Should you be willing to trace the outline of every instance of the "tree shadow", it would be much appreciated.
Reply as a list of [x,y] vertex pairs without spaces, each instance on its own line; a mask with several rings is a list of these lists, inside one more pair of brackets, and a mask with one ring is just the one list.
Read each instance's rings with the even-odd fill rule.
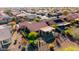
[[30,51],[37,51],[38,50],[38,46],[35,44],[29,44],[27,50]]

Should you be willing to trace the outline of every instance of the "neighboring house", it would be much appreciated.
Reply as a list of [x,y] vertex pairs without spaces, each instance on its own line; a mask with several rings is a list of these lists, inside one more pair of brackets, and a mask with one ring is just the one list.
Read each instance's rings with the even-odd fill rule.
[[59,18],[53,18],[50,20],[45,21],[49,26],[52,25],[59,24],[57,23],[62,23],[63,21]]
[[68,21],[72,21],[77,18],[79,18],[79,13],[69,13],[66,17]]
[[46,14],[46,12],[42,12],[42,13],[37,12],[36,14],[38,15],[45,16]]
[[50,19],[46,16],[37,15],[37,17],[42,18],[39,20],[46,20]]
[[46,24],[48,24],[48,26],[50,26],[56,23],[53,21],[57,19],[56,17],[53,17],[48,20],[45,20]]
[[4,49],[8,48],[8,47],[11,42],[11,34],[9,28],[5,25],[0,25],[0,49],[6,48]]
[[3,12],[0,12],[0,24],[4,24],[10,22],[12,17],[11,17]]
[[70,25],[70,22],[65,22],[57,24],[59,26],[65,26]]
[[47,20],[49,21],[45,21],[48,26],[54,25],[56,23],[52,20]]
[[64,21],[67,21],[67,17],[64,15],[62,15],[58,17],[60,18],[60,19]]
[[11,17],[7,15],[3,15],[5,16],[0,16],[0,24],[5,24],[10,22],[12,18],[13,17]]
[[60,18],[58,17],[63,14],[60,13],[48,13],[48,17],[55,17]]
[[24,13],[22,13],[15,16],[19,17],[25,17],[27,15]]
[[24,13],[20,13],[22,14],[18,14],[17,17],[20,18],[25,18],[25,20],[32,20],[36,18],[37,17],[36,14]]
[[23,21],[27,20],[27,17],[25,13],[21,13],[21,14],[16,15],[17,20],[19,21]]
[[57,32],[64,33],[64,31],[68,29],[68,27],[72,26],[70,25],[72,24],[68,22],[65,22],[57,24],[56,32],[57,30]]
[[26,15],[29,20],[32,20],[36,18],[38,16],[35,14],[28,14]]
[[58,18],[54,20],[53,20],[56,24],[64,22],[64,21],[59,18]]
[[16,10],[12,10],[11,12],[13,16],[16,16],[17,15],[21,13],[17,10],[16,12]]

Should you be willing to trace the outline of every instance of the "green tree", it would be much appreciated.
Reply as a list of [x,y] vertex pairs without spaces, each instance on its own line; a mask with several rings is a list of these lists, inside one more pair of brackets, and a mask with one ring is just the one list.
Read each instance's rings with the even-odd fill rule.
[[28,49],[29,51],[38,50],[37,42],[36,38],[37,40],[38,33],[34,32],[30,32],[28,35],[29,41],[30,45],[29,43]]
[[28,34],[28,38],[31,40],[36,40],[38,33],[36,32],[31,32]]
[[29,41],[30,43],[34,43],[37,38],[38,34],[39,33],[34,32],[30,32],[28,35]]

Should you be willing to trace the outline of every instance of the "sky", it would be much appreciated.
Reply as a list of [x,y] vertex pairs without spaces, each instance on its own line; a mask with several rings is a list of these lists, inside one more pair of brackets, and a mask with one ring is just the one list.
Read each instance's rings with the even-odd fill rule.
[[[79,4],[78,0],[0,0],[0,7],[63,7],[61,6],[66,7],[64,6],[69,7],[67,6],[71,7],[75,7],[79,6]],[[74,1],[75,1],[75,2],[74,3]]]
[[[37,6],[42,7],[45,6],[43,7],[52,6],[52,0],[47,1],[49,0],[0,0],[0,6],[3,7],[39,7]],[[41,5],[42,5],[43,6],[41,6]]]

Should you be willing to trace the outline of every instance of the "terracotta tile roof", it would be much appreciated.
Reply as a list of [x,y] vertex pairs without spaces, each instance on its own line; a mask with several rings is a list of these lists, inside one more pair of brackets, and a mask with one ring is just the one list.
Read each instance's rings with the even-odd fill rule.
[[57,24],[53,21],[55,20],[50,20],[45,22],[49,25]]
[[11,38],[11,34],[9,28],[4,25],[0,25],[0,41],[4,40],[9,39]]
[[20,28],[25,27],[29,29],[31,31],[36,31],[40,30],[40,28],[47,26],[49,26],[44,22],[30,22],[27,21],[23,22],[19,24]]

